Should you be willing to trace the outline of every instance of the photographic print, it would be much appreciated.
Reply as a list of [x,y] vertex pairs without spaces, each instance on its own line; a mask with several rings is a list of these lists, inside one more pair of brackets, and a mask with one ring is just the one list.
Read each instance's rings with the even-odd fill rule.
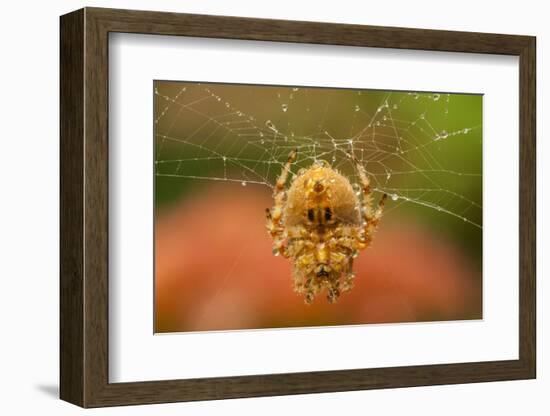
[[155,248],[155,333],[161,333],[425,322],[482,319],[482,94],[354,89],[320,87],[253,85],[157,80],[153,86],[154,102]]

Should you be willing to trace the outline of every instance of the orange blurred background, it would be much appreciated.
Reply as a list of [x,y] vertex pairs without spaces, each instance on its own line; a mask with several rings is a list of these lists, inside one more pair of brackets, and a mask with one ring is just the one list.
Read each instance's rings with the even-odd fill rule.
[[271,240],[265,228],[264,208],[273,205],[269,190],[257,187],[242,187],[238,183],[207,186],[202,191],[172,207],[156,219],[156,332],[169,332],[307,326],[446,320],[481,319],[481,297],[479,272],[457,248],[443,237],[393,215],[391,220],[384,219],[381,223],[373,245],[359,255],[354,264],[356,273],[355,286],[352,291],[343,295],[336,304],[328,304],[324,296],[318,296],[312,306],[304,305],[303,297],[293,292],[290,261],[271,255]]

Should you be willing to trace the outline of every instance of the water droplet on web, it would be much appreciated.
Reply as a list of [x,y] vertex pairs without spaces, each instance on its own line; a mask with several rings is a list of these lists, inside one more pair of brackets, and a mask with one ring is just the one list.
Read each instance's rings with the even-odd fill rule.
[[275,256],[279,256],[280,252],[278,248],[274,247],[272,250],[273,255]]
[[445,130],[444,130],[439,134],[439,138],[442,139],[446,139],[449,135],[447,131]]
[[355,105],[354,111],[356,112],[360,111],[360,106],[359,105]]
[[261,144],[265,144],[265,140],[263,139],[261,139],[260,142]]
[[378,121],[374,124],[377,126],[380,126],[381,122],[380,124],[380,121]]
[[412,93],[414,99],[417,100],[419,98],[419,94],[417,93]]
[[295,87],[291,89],[293,90],[292,91],[296,92],[297,90],[298,92],[299,88]]
[[464,128],[462,132],[465,134],[469,133],[470,129],[468,128]]
[[336,156],[332,156],[332,161],[333,163],[336,162]]
[[392,200],[395,201],[399,199],[399,196],[396,194],[392,194],[391,197]]
[[225,107],[229,108],[230,106],[230,105],[227,101],[225,104]]
[[382,107],[378,107],[377,110],[377,112],[381,112],[382,111]]
[[386,175],[386,180],[389,180],[391,177],[391,172],[388,171]]
[[421,113],[423,114],[420,114],[420,119],[425,119],[425,113]]
[[221,101],[221,97],[216,97],[217,101]]
[[383,116],[383,120],[386,121],[387,120],[387,116]]
[[242,181],[241,184],[244,188],[247,184],[245,181]]
[[275,132],[278,132],[277,128],[275,126],[271,120],[267,120],[265,124],[269,129]]
[[440,94],[436,93],[434,93],[432,97],[434,101],[438,101],[440,98]]
[[282,104],[281,107],[283,112],[286,112],[288,109],[288,104]]

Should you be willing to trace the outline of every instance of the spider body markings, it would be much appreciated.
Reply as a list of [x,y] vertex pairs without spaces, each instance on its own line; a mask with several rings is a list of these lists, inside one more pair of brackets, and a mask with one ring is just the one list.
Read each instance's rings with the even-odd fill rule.
[[273,239],[273,253],[291,259],[293,266],[294,291],[303,295],[306,304],[311,304],[316,295],[326,289],[328,302],[335,303],[341,294],[352,289],[355,276],[353,269],[353,260],[359,252],[370,245],[381,217],[387,194],[383,195],[376,208],[374,208],[370,182],[363,166],[354,158],[362,190],[362,199],[357,195],[348,179],[333,168],[327,161],[317,161],[308,168],[300,170],[286,191],[285,186],[292,163],[296,160],[297,153],[294,149],[290,154],[275,185],[273,195],[274,207],[266,210],[267,228]]

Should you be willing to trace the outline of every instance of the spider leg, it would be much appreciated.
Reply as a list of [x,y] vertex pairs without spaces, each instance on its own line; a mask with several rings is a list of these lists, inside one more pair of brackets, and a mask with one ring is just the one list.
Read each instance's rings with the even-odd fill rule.
[[281,173],[276,182],[273,194],[274,201],[274,205],[272,209],[267,208],[266,210],[267,228],[274,241],[273,252],[276,256],[281,253],[284,257],[288,257],[284,244],[286,236],[284,228],[281,223],[283,208],[286,198],[285,184],[290,170],[291,164],[296,160],[297,152],[296,150],[292,150],[289,155],[287,161],[284,166]]
[[388,195],[384,193],[375,210],[373,207],[372,192],[370,181],[362,164],[353,156],[353,161],[355,162],[359,175],[364,197],[363,218],[364,221],[362,237],[361,234],[358,239],[360,249],[368,247],[372,240],[375,231],[382,216],[384,205]]
[[355,272],[353,272],[353,258],[350,258],[349,260],[343,280],[340,285],[340,289],[342,293],[349,291],[353,288],[354,284],[355,274]]

